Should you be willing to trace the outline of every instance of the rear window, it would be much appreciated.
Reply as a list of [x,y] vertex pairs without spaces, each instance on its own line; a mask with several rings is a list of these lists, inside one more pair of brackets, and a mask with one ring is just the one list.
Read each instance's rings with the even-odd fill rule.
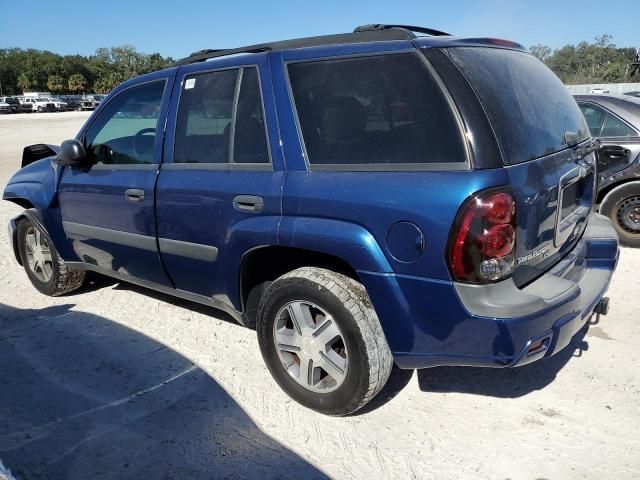
[[464,74],[475,91],[488,115],[502,148],[505,164],[515,164],[557,152],[567,147],[564,134],[570,134],[569,138],[581,141],[589,137],[589,131],[582,113],[564,85],[545,65],[528,53],[505,49],[474,47],[448,48],[447,53]]
[[415,54],[392,54],[386,55],[336,59],[289,64],[288,70],[297,112],[310,165],[386,165],[455,163],[465,165],[466,153],[459,127],[448,102],[422,62]]

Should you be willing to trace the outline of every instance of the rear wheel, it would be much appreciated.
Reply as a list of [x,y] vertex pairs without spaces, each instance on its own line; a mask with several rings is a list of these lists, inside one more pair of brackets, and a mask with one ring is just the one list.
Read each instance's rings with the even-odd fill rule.
[[362,407],[380,391],[387,381],[393,365],[393,359],[375,311],[363,286],[349,277],[321,268],[303,267],[283,275],[269,286],[263,297],[258,311],[257,330],[261,351],[266,364],[276,381],[286,393],[304,406],[329,415],[343,415],[351,413]]
[[604,199],[600,208],[600,212],[611,219],[620,239],[622,245],[633,247],[640,247],[640,184],[635,182],[620,186],[611,191]]
[[18,245],[20,257],[25,270],[30,281],[37,290],[46,295],[53,296],[63,295],[79,288],[84,283],[85,272],[68,267],[59,256],[46,232],[42,230],[27,219],[23,219],[18,224]]

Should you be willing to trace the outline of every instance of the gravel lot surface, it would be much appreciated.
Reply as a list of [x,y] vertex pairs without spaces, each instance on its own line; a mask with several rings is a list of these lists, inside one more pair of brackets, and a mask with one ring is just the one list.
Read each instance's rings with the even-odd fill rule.
[[[328,418],[296,405],[277,387],[263,364],[254,334],[215,311],[97,276],[80,293],[54,299],[38,294],[11,255],[5,225],[21,208],[4,201],[0,206],[0,461],[19,479],[155,478],[172,479],[209,478],[371,478],[506,479],[640,479],[640,330],[639,321],[640,250],[624,249],[610,292],[611,312],[600,324],[577,336],[569,348],[548,360],[514,370],[447,368],[394,373],[391,383],[363,413],[347,418]],[[34,143],[59,143],[75,134],[89,113],[0,115],[0,187],[19,166],[23,146]]]

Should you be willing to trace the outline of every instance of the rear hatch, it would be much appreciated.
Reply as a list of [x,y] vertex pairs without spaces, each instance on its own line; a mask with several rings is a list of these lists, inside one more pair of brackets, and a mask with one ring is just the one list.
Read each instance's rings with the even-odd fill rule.
[[583,233],[593,203],[595,175],[594,171],[595,159],[585,119],[574,100],[560,80],[544,64],[523,50],[474,46],[448,48],[444,51],[458,67],[466,78],[479,99],[490,121],[499,145],[517,207],[516,250],[516,266],[513,277],[516,284],[521,287],[541,275],[572,249]]

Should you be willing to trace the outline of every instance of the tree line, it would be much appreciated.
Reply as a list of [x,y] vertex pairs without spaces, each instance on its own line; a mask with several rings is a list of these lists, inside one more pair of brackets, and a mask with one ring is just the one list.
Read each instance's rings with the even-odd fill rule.
[[[26,91],[48,91],[55,94],[92,92],[107,93],[123,81],[138,75],[165,68],[175,63],[171,57],[163,57],[160,53],[147,54],[139,52],[132,45],[97,49],[93,55],[60,55],[52,52],[32,49],[6,48],[0,49],[0,85],[3,95],[18,95]],[[631,48],[617,48],[611,35],[604,34],[595,38],[594,43],[582,42],[576,45],[567,45],[555,50],[543,44],[538,44],[530,47],[531,53],[542,61],[556,73],[565,84],[596,83],[613,83],[629,81],[629,64],[634,61],[635,50]]]
[[576,45],[567,45],[555,50],[545,45],[540,44],[530,47],[530,52],[548,66],[566,84],[617,83],[635,81],[640,81],[640,76],[630,77],[631,70],[630,65],[635,59],[635,48],[618,48],[613,42],[613,37],[607,33],[596,37],[593,43],[583,41]]
[[100,93],[107,93],[124,81],[138,75],[162,69],[172,65],[175,61],[170,57],[164,57],[158,53],[148,54],[137,52],[134,46],[127,45],[119,47],[97,49],[94,54],[89,56],[75,55],[61,55],[47,51],[33,49],[5,48],[0,49],[0,84],[3,95],[19,95],[26,91],[48,91],[55,94],[73,93],[78,94],[87,92]]

